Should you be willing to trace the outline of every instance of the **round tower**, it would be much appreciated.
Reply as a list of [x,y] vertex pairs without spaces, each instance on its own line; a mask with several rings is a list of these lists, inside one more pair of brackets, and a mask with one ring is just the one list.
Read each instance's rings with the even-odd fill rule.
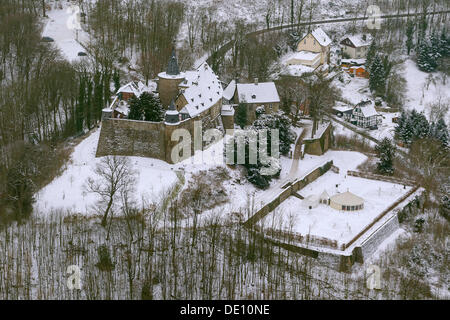
[[171,125],[175,125],[180,123],[180,115],[175,106],[173,98],[172,100],[167,111],[165,113],[165,123]]
[[164,107],[168,107],[172,100],[175,99],[179,92],[178,88],[179,84],[185,80],[185,75],[179,71],[179,68],[176,55],[175,48],[173,48],[171,57],[170,57],[168,65],[167,70],[158,74],[158,89],[159,95],[161,102]]

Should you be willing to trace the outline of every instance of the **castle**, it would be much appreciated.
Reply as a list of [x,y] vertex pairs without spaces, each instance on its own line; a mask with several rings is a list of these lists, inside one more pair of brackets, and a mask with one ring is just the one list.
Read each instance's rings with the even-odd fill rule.
[[[234,109],[227,106],[222,106],[223,89],[221,81],[208,64],[204,62],[195,70],[180,72],[175,51],[173,49],[166,71],[158,74],[156,91],[139,84],[131,83],[121,88],[117,94],[111,106],[103,110],[101,131],[97,149],[96,156],[116,155],[152,157],[172,163],[172,150],[180,141],[172,141],[172,133],[177,129],[187,129],[193,138],[194,134],[194,123],[200,122],[202,130],[217,128],[223,132],[228,129],[234,129]],[[166,111],[164,121],[159,122],[139,121],[126,119],[128,112],[128,106],[127,102],[133,95],[138,97],[146,90],[158,96]],[[195,146],[192,142],[192,151]],[[202,147],[196,146],[197,149]]]

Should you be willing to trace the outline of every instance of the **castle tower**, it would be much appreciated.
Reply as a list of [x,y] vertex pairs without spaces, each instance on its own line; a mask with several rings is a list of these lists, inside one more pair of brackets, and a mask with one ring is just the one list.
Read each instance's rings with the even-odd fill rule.
[[173,98],[167,110],[165,113],[165,123],[171,125],[175,125],[180,123],[180,115],[175,106]]
[[164,107],[168,107],[172,100],[175,99],[179,92],[178,87],[181,82],[184,81],[185,77],[184,73],[180,73],[175,50],[175,47],[174,47],[170,58],[168,64],[166,72],[162,72],[158,74],[158,89],[159,95],[161,102]]

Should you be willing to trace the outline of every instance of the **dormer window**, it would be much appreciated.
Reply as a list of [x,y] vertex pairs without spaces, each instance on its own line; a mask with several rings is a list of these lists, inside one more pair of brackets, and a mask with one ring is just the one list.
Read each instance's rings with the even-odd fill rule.
[[204,103],[201,103],[202,106],[204,106]]
[[252,99],[256,99],[256,95],[252,95]]
[[201,94],[197,95],[201,98]]
[[194,98],[191,98],[191,101],[194,102]]
[[212,98],[210,98],[209,99],[212,103]]

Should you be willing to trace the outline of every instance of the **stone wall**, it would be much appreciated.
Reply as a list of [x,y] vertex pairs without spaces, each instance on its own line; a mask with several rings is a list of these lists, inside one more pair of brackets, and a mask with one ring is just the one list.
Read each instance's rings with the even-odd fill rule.
[[166,159],[165,152],[166,147],[165,142],[165,124],[152,122],[117,119],[103,119],[96,155],[97,157],[111,155],[136,156],[149,157],[164,160]]
[[305,149],[305,153],[313,155],[318,155],[318,156],[322,155],[330,148],[331,144],[331,127],[332,129],[331,123],[324,131],[322,135],[319,137],[315,139],[304,139]]
[[[379,245],[399,228],[398,216],[396,214],[388,220],[368,237],[368,239],[364,241],[361,245],[361,249],[357,249],[354,253],[355,259],[358,262],[363,262],[365,258],[370,257],[377,249]],[[358,254],[358,250],[360,250]],[[361,256],[358,255],[361,254]]]

